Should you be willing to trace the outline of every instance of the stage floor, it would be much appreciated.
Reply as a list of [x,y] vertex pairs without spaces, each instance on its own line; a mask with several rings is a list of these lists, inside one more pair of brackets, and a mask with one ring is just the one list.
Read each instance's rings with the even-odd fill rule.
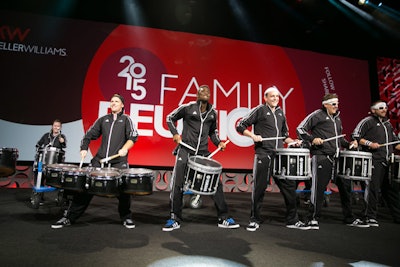
[[[95,196],[85,214],[72,226],[59,229],[51,229],[50,224],[60,218],[62,211],[55,200],[58,191],[45,193],[45,203],[36,210],[30,206],[31,189],[8,189],[0,188],[0,206],[1,266],[59,266],[108,266],[112,267],[129,266],[272,266],[400,266],[399,242],[400,232],[400,225],[392,223],[391,217],[385,207],[380,208],[380,227],[372,227],[364,229],[343,225],[339,198],[337,192],[330,195],[328,206],[324,208],[319,230],[310,230],[304,231],[285,228],[283,219],[285,212],[283,199],[280,193],[266,193],[263,213],[265,221],[257,232],[249,232],[244,228],[248,222],[250,203],[250,193],[225,193],[226,199],[230,209],[230,213],[242,226],[237,229],[222,229],[217,227],[216,212],[210,197],[202,196],[203,205],[198,210],[188,207],[184,209],[184,220],[181,229],[165,233],[161,229],[169,214],[169,192],[155,192],[148,196],[132,196],[132,210],[136,229],[127,229],[120,224],[117,208],[117,199]],[[302,217],[306,212],[306,205],[301,200],[299,212]],[[361,209],[361,202],[355,202],[354,210],[357,215]]]

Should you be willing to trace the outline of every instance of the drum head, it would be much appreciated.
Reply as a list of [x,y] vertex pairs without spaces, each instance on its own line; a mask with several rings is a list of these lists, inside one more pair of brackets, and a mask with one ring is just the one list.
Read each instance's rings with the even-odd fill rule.
[[210,158],[205,157],[201,156],[191,156],[190,158],[189,156],[189,161],[193,162],[194,163],[201,164],[199,165],[215,168],[222,168],[221,164],[218,162]]
[[287,155],[288,154],[292,155],[299,154],[304,154],[306,155],[310,153],[309,149],[301,148],[277,148],[276,151],[277,154]]
[[125,169],[121,170],[122,175],[129,175],[131,174],[135,176],[148,175],[152,175],[152,170],[143,168],[128,168],[130,169]]
[[342,150],[344,151],[340,151],[340,155],[352,157],[363,157],[372,158],[372,153],[370,152],[356,151]]
[[54,169],[67,170],[75,168],[76,168],[80,167],[78,165],[70,164],[50,164],[45,168],[50,169]]
[[115,178],[120,176],[120,172],[119,169],[113,168],[95,168],[94,170],[90,171],[90,177],[94,177],[109,178]]

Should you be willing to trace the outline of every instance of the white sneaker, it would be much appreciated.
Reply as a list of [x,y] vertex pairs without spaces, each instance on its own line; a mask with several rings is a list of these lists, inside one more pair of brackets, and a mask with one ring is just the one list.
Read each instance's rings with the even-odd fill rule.
[[250,222],[246,228],[247,231],[255,231],[259,228],[259,224],[256,222]]

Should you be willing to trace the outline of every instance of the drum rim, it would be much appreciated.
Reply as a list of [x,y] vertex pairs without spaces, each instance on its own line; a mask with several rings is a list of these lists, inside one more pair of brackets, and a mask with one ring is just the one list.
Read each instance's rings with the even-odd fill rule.
[[[152,170],[151,169],[143,168],[127,168],[129,169],[125,169],[121,170],[121,173],[122,175],[129,174],[147,175],[146,174],[154,175]],[[147,172],[130,172],[133,170],[142,171],[142,170]]]
[[279,154],[290,154],[286,152],[297,152],[295,153],[290,153],[293,154],[310,154],[310,150],[306,148],[276,148],[276,153]]
[[370,157],[372,157],[372,153],[371,152],[361,151],[355,151],[347,150],[343,150],[341,151],[340,151],[339,155],[345,154],[348,155],[362,155]]
[[[203,156],[197,155],[193,155],[195,156],[189,156],[188,160],[188,164],[189,162],[193,162],[195,164],[203,166],[205,165],[202,165],[195,161],[191,160],[193,158],[198,158],[203,159],[207,161],[210,161],[219,165],[219,166],[222,170],[222,164],[219,162],[211,158],[210,158]],[[218,167],[210,166],[213,168],[217,168]]]

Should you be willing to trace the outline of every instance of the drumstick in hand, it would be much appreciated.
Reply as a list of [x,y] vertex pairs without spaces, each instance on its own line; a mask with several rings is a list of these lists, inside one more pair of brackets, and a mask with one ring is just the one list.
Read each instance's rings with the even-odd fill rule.
[[116,154],[102,159],[101,158],[100,163],[104,163],[109,161],[115,158],[119,157],[119,154]]
[[[221,150],[221,148],[219,147],[211,153],[208,157],[209,158],[210,158],[216,154],[217,152]],[[227,144],[231,141],[229,140],[227,140],[224,144],[226,145]]]

